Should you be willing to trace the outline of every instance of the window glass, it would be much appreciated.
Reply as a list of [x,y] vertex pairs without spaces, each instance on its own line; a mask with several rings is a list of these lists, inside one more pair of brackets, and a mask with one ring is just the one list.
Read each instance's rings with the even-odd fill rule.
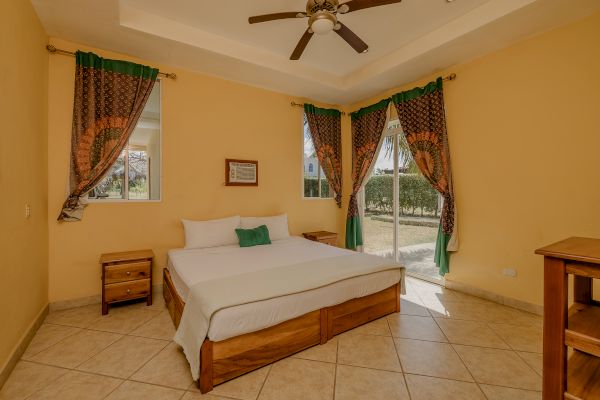
[[330,186],[321,167],[320,167],[310,132],[310,128],[304,114],[303,135],[303,156],[304,160],[303,165],[303,197],[308,198],[334,198],[333,191]]
[[91,199],[104,200],[160,200],[161,131],[160,114],[160,84],[157,80],[136,127],[130,137],[127,145],[101,182],[88,194]]

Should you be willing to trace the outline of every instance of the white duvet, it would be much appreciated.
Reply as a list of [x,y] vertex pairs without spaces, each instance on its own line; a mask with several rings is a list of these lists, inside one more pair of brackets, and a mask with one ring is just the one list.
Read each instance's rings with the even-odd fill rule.
[[[382,290],[403,280],[403,268],[384,259],[344,250],[298,238],[291,238],[274,242],[272,245],[243,248],[232,246],[198,250],[174,250],[169,253],[169,267],[173,275],[178,277],[176,288],[186,301],[183,317],[175,339],[183,347],[191,367],[192,374],[197,380],[199,368],[199,349],[206,335],[212,340],[223,340],[228,337],[264,328],[320,308],[336,304]],[[262,312],[262,318],[250,318],[254,323],[251,329],[243,323],[248,314],[238,312],[243,309]],[[221,325],[229,328],[216,335],[210,333],[213,327]],[[236,324],[235,316],[239,317],[241,324]]]

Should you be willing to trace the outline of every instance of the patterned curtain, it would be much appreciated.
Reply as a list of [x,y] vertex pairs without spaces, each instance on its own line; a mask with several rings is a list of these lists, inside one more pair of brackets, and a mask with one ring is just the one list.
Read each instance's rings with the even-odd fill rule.
[[341,112],[334,109],[324,109],[318,108],[310,104],[305,104],[304,109],[316,153],[321,167],[330,185],[335,193],[335,200],[338,206],[341,207],[342,181],[341,146]]
[[362,230],[357,200],[357,195],[363,184],[365,178],[375,157],[378,145],[382,136],[387,118],[387,111],[390,99],[385,99],[374,105],[362,109],[351,114],[352,140],[352,180],[353,184],[349,204],[346,226],[346,248],[351,249],[355,249],[359,246],[363,245]]
[[99,183],[121,153],[136,125],[155,83],[158,73],[157,69],[129,62],[105,59],[93,54],[77,51],[76,58],[75,86],[70,168],[70,193],[57,220],[62,221],[77,221],[81,219],[85,202],[82,198]]
[[439,269],[440,275],[445,275],[449,270],[449,256],[448,251],[456,251],[458,247],[455,206],[455,199],[453,189],[449,150],[446,126],[442,85],[442,77],[422,88],[417,88],[392,96],[402,128],[414,159],[421,172],[430,183],[442,196],[444,201],[436,244],[435,261]]

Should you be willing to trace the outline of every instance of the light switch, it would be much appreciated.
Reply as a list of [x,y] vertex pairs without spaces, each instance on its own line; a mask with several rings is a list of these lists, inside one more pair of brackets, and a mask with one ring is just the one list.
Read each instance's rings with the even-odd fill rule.
[[29,204],[26,204],[25,207],[25,218],[30,218],[31,214],[31,208]]

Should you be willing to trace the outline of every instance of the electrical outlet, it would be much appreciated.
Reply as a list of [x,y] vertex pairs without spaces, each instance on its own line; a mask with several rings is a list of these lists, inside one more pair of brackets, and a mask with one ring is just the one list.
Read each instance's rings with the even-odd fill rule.
[[510,277],[517,277],[517,273],[516,269],[510,268],[505,268],[507,269],[503,269],[503,275]]
[[31,208],[29,204],[26,204],[25,207],[25,218],[30,218],[31,214]]

